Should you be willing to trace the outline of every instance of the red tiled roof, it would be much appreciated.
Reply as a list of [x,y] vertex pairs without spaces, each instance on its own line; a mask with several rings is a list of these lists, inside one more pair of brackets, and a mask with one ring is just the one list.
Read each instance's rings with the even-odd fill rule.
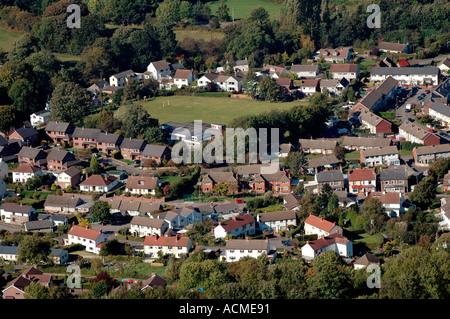
[[35,173],[39,171],[40,169],[39,167],[33,166],[27,163],[23,163],[13,170],[13,172],[30,173]]
[[226,222],[222,223],[221,224],[225,231],[227,232],[232,230],[243,226],[252,222],[255,222],[255,220],[252,216],[248,214],[244,214],[244,215],[239,216],[232,219]]
[[348,177],[349,181],[353,181],[372,180],[376,180],[376,178],[375,169],[356,169],[349,171]]
[[107,186],[117,179],[117,178],[113,176],[108,176],[106,179],[104,176],[96,174],[89,176],[85,181],[84,181],[79,185],[86,186]]
[[366,201],[367,200],[371,198],[376,198],[383,204],[400,204],[401,198],[401,193],[395,192],[388,192],[384,193],[378,192],[372,192],[366,197]]
[[98,231],[83,227],[75,225],[74,224],[70,230],[69,230],[68,234],[71,235],[75,236],[92,240],[96,240],[101,233],[102,232]]
[[332,228],[336,226],[336,224],[328,221],[326,219],[322,218],[316,216],[311,214],[305,221],[305,224],[308,224],[325,231],[328,232],[332,230]]
[[397,65],[400,67],[406,67],[410,65],[406,59],[402,58],[400,59],[398,59]]
[[144,242],[144,246],[180,246],[187,247],[189,242],[189,237],[170,236],[170,237],[148,236],[146,236]]
[[343,237],[343,235],[339,233],[335,233],[330,235],[316,240],[308,243],[313,249],[315,251],[316,251],[331,245],[335,243],[346,245],[349,241],[347,238]]

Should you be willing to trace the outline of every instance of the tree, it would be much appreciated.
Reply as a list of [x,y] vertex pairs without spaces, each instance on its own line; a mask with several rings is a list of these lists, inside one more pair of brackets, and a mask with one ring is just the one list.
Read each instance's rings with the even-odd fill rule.
[[442,157],[441,157],[437,159],[430,165],[430,169],[436,174],[436,177],[438,180],[442,178],[450,169],[450,160],[446,158]]
[[38,92],[34,86],[32,82],[27,79],[20,79],[14,83],[9,90],[8,93],[9,96],[13,102],[13,104],[17,110],[25,115],[32,113],[38,108]]
[[50,248],[51,247],[50,242],[47,238],[34,235],[26,235],[19,244],[18,249],[18,260],[21,262],[30,262],[37,263],[46,262],[51,251]]
[[88,169],[89,174],[98,174],[102,172],[102,168],[96,156],[92,156],[91,159],[90,163],[89,170]]
[[259,88],[258,78],[256,74],[251,70],[250,69],[244,77],[243,82],[243,92],[248,95],[254,98],[257,96]]
[[146,140],[148,144],[164,144],[164,143],[166,139],[163,132],[160,127],[150,127],[145,130],[143,136],[142,134],[142,139]]
[[49,289],[43,285],[37,282],[32,281],[29,285],[25,287],[24,292],[24,298],[27,299],[49,299]]
[[260,96],[264,98],[267,101],[275,101],[280,99],[281,95],[281,89],[280,87],[275,80],[268,76],[262,79],[259,86]]
[[92,289],[92,293],[95,297],[99,298],[98,297],[104,296],[108,294],[110,290],[110,288],[103,279],[101,282],[95,283]]
[[10,105],[0,105],[0,130],[4,132],[8,130],[12,126],[13,126],[16,121],[15,110],[14,106]]
[[180,10],[179,10],[181,3],[179,0],[164,0],[164,1],[160,3],[156,11],[156,17],[159,23],[163,25],[171,25],[180,21]]
[[122,123],[122,131],[126,137],[136,138],[140,135],[144,134],[147,129],[153,127],[157,127],[159,124],[158,120],[151,117],[149,113],[140,105],[132,105],[131,107],[127,107],[127,113],[123,115],[123,117],[119,119]]
[[91,206],[90,212],[92,217],[99,220],[102,224],[106,224],[110,222],[111,221],[111,217],[110,208],[111,208],[110,204],[104,201],[96,201],[92,207]]
[[435,181],[431,178],[421,180],[418,185],[415,186],[413,191],[409,199],[415,204],[421,208],[424,209],[428,208],[433,202],[436,197]]
[[103,243],[103,244],[100,250],[100,256],[117,255],[119,255],[120,254],[122,250],[122,246],[118,241],[117,239],[115,239],[108,241]]
[[217,9],[216,14],[219,20],[224,21],[229,21],[230,19],[230,10],[224,1],[222,0],[219,5]]
[[341,146],[337,145],[334,150],[334,154],[338,160],[342,161],[344,159],[345,155],[345,148]]
[[180,273],[180,278],[178,284],[181,289],[190,289],[194,288],[196,289],[201,288],[208,289],[212,287],[222,285],[228,281],[225,265],[221,263],[214,260],[203,260],[205,261],[193,262],[186,262],[181,266]]
[[74,125],[78,125],[82,123],[84,118],[88,113],[91,107],[92,103],[87,91],[77,84],[72,82],[64,82],[58,85],[57,85],[53,93],[50,101],[51,115],[51,119],[71,123]]

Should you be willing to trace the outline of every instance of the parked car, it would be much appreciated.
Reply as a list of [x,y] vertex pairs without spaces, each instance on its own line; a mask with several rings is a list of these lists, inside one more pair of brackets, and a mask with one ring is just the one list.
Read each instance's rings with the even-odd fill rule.
[[430,92],[430,90],[428,90],[424,91],[425,94],[429,94]]
[[424,93],[420,94],[417,98],[419,100],[420,100],[424,99],[426,95]]
[[235,202],[238,203],[245,203],[245,201],[241,199],[236,199]]

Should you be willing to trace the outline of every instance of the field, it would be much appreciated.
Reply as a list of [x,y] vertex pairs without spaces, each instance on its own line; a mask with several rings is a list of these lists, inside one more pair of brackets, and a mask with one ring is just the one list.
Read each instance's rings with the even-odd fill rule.
[[[234,9],[234,18],[235,20],[249,17],[252,10],[256,8],[261,7],[265,8],[269,14],[271,19],[279,20],[280,14],[280,5],[278,4],[262,0],[244,0],[246,1],[238,0],[227,0],[226,3],[230,11],[230,17],[232,17]],[[215,14],[220,3],[220,1],[207,2],[210,7],[212,14]]]
[[210,41],[212,39],[210,38],[217,39],[223,39],[225,35],[223,32],[211,32],[208,30],[195,30],[185,29],[183,30],[174,30],[174,32],[176,36],[177,41],[181,41],[186,37],[188,36],[196,40]]
[[15,33],[13,32],[0,29],[0,50],[2,50],[6,52],[9,52],[12,48],[13,45],[15,41],[21,37],[21,34]]
[[207,122],[221,123],[226,125],[230,124],[233,119],[244,115],[257,114],[269,111],[273,109],[287,110],[301,103],[308,103],[306,102],[298,102],[274,103],[263,101],[246,100],[229,98],[213,97],[177,96],[172,96],[168,97],[158,97],[150,101],[141,103],[151,116],[158,119],[161,124],[170,121],[176,121],[185,123],[197,120],[201,120]]

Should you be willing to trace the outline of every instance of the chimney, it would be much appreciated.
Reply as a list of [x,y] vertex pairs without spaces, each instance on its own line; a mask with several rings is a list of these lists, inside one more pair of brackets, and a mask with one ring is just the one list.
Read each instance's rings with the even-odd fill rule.
[[221,226],[221,222],[219,220],[218,225]]
[[232,220],[236,221],[236,216],[232,216]]
[[99,232],[102,233],[102,229],[100,229]]
[[249,239],[248,235],[247,237],[246,235],[245,240],[248,241]]

